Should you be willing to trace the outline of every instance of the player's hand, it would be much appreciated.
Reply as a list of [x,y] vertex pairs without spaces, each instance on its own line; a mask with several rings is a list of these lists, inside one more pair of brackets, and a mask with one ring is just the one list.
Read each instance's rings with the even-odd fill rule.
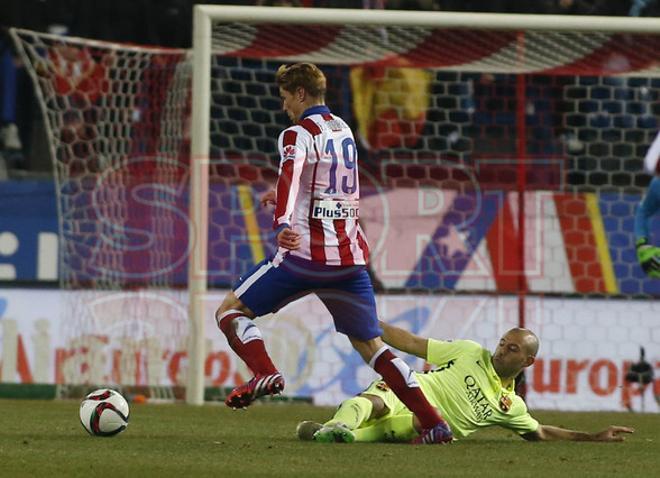
[[296,250],[300,248],[301,240],[300,234],[296,232],[289,228],[285,228],[277,234],[277,241],[279,246],[289,250]]
[[275,205],[276,205],[276,192],[275,190],[271,190],[262,195],[260,202],[261,207],[265,207],[270,204]]
[[655,247],[649,244],[647,238],[642,238],[637,241],[637,255],[640,266],[649,277],[660,278],[660,247]]
[[634,433],[634,429],[629,427],[617,426],[609,426],[607,429],[600,432],[594,434],[594,438],[598,441],[613,442],[611,441],[618,442],[625,440],[624,434],[630,434]]

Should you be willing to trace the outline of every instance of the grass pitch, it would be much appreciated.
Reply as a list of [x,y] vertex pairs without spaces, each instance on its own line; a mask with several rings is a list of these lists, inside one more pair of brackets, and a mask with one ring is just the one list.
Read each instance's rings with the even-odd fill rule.
[[301,476],[398,477],[415,476],[561,477],[652,476],[660,467],[660,416],[647,414],[538,412],[533,414],[543,423],[593,431],[615,424],[633,426],[637,431],[623,443],[527,442],[502,429],[491,429],[476,433],[470,438],[448,446],[413,446],[401,444],[322,444],[298,441],[295,435],[296,424],[303,419],[324,421],[331,415],[332,409],[301,405],[255,405],[247,411],[233,411],[223,406],[190,407],[183,405],[132,405],[129,428],[118,437],[100,438],[88,436],[78,421],[78,401],[36,401],[0,400],[0,477],[167,477],[172,476],[207,477]]

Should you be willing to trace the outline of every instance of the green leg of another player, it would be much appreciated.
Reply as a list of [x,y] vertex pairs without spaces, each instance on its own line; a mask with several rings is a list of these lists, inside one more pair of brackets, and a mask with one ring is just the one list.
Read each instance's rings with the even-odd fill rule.
[[412,414],[407,413],[377,420],[372,424],[353,430],[356,442],[403,442],[407,443],[419,435],[413,425],[413,418]]
[[373,409],[372,402],[368,399],[361,396],[357,396],[343,402],[330,420],[324,424],[326,426],[338,423],[340,423],[352,430],[356,429],[363,423],[369,419]]

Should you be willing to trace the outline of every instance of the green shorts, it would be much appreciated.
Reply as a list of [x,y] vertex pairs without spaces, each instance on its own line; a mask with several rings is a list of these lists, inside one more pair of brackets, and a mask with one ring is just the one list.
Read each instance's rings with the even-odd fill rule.
[[361,394],[376,396],[382,399],[389,411],[381,417],[364,422],[355,433],[359,442],[361,434],[360,429],[366,436],[370,436],[370,439],[365,441],[374,441],[373,438],[378,437],[378,441],[403,442],[407,442],[419,435],[413,427],[413,414],[399,399],[384,381],[376,380],[370,384],[370,386]]
[[361,393],[365,394],[377,396],[383,400],[388,409],[388,413],[380,418],[385,418],[406,413],[411,415],[411,412],[388,386],[383,380],[376,380],[371,383],[367,389]]

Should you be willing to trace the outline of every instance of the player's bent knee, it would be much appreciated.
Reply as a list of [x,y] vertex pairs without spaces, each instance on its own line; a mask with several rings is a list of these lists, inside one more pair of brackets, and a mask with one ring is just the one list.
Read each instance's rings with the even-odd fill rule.
[[[233,292],[229,292],[218,309],[216,310],[215,315],[216,322],[223,332],[225,332],[224,328],[225,328],[233,321],[234,315],[238,314],[253,319],[254,315],[251,310],[244,305],[235,295]],[[229,319],[231,320],[224,320]]]
[[367,393],[363,393],[359,396],[368,399],[372,404],[372,410],[371,414],[370,419],[379,418],[385,415],[389,412],[389,409],[382,398],[376,395],[372,395]]
[[376,353],[385,345],[381,338],[379,337],[367,340],[363,340],[357,339],[353,337],[349,337],[350,342],[356,350],[368,364]]
[[241,301],[239,298],[237,298],[233,291],[230,291],[225,297],[216,314],[224,313],[230,310],[236,310],[241,312],[245,312],[249,310]]

